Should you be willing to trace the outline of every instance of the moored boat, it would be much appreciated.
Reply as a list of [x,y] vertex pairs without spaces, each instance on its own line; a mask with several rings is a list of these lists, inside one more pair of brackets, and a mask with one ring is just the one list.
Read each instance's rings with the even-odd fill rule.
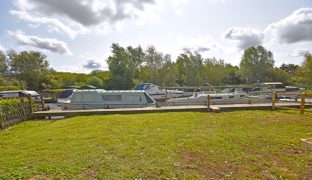
[[136,90],[139,90],[144,91],[150,95],[155,101],[163,101],[170,98],[176,98],[181,97],[184,95],[184,91],[175,90],[171,90],[159,89],[159,87],[158,86],[151,83],[141,83],[136,86]]
[[179,98],[171,99],[165,102],[167,106],[168,105],[197,105],[202,105],[207,104],[208,100],[208,95],[210,96],[210,103],[213,104],[229,104],[244,103],[248,103],[249,99],[248,98],[248,94],[246,93],[240,92],[236,92],[234,93],[223,93],[209,94],[204,93],[200,94],[196,94],[195,96],[184,98]]
[[156,105],[155,101],[144,91],[107,91],[99,89],[94,90],[73,90],[73,94],[70,100],[61,104],[64,109],[100,109],[121,108],[135,108],[152,107]]

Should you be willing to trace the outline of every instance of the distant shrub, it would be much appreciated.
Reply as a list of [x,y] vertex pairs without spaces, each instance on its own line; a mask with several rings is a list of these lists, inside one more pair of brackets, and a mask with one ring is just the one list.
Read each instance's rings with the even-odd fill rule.
[[13,112],[15,112],[18,108],[19,106],[20,108],[20,100],[16,98],[11,98],[13,99],[0,99],[0,106],[2,113]]
[[17,86],[0,86],[0,91],[13,90],[21,90],[21,88]]

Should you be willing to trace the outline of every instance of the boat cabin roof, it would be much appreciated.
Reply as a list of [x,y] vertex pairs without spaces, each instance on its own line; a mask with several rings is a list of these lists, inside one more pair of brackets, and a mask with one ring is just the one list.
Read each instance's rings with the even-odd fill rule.
[[21,93],[26,95],[30,95],[29,94],[33,96],[39,96],[39,95],[36,91],[22,90],[11,90],[9,91],[1,91],[0,94],[12,94]]

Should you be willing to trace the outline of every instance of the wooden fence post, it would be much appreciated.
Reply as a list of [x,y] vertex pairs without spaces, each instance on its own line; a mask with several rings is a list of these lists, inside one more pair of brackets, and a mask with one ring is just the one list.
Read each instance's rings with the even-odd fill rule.
[[301,96],[301,103],[300,110],[300,114],[304,114],[305,100],[305,93],[302,93]]
[[275,110],[276,109],[275,105],[276,101],[276,95],[277,97],[276,92],[273,92],[272,95],[272,110]]
[[211,103],[210,99],[210,95],[207,95],[207,111],[210,111],[210,105]]
[[0,130],[5,128],[3,126],[4,118],[2,113],[2,109],[0,106]]
[[29,93],[28,97],[30,108],[30,113],[31,115],[34,111],[33,107],[32,98],[30,94]]

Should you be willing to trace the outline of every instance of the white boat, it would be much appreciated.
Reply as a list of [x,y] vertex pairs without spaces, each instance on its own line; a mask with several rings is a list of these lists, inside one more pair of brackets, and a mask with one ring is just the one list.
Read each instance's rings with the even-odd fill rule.
[[158,86],[151,83],[141,83],[136,86],[136,90],[142,90],[149,94],[155,101],[163,101],[170,98],[176,98],[181,97],[184,95],[184,91],[175,90],[171,90],[159,89],[159,87]]
[[155,107],[156,103],[146,92],[142,91],[107,91],[100,89],[94,90],[74,90],[70,101],[65,102],[61,104],[64,109],[100,109],[121,108],[132,108]]
[[252,89],[252,91],[248,93],[252,96],[263,96],[272,97],[272,94],[273,92],[280,93],[279,97],[281,97],[285,99],[295,99],[299,97],[300,93],[301,93],[305,90],[304,89],[293,86],[285,86],[283,83],[279,82],[264,82],[266,83],[261,83],[256,85],[257,87]]
[[205,93],[201,94],[197,94],[194,96],[186,98],[178,98],[169,100],[164,103],[167,105],[177,105],[175,106],[184,105],[202,105],[207,104],[208,100],[207,96],[210,95],[210,103],[213,104],[231,104],[244,103],[248,103],[249,100],[248,95],[247,93],[240,92],[236,92],[234,93],[227,93],[207,94]]
[[22,90],[10,90],[8,91],[1,91],[0,94],[0,98],[6,99],[13,98],[29,97],[29,95],[35,100],[36,100],[40,101],[41,99],[40,93],[39,95],[36,91]]

